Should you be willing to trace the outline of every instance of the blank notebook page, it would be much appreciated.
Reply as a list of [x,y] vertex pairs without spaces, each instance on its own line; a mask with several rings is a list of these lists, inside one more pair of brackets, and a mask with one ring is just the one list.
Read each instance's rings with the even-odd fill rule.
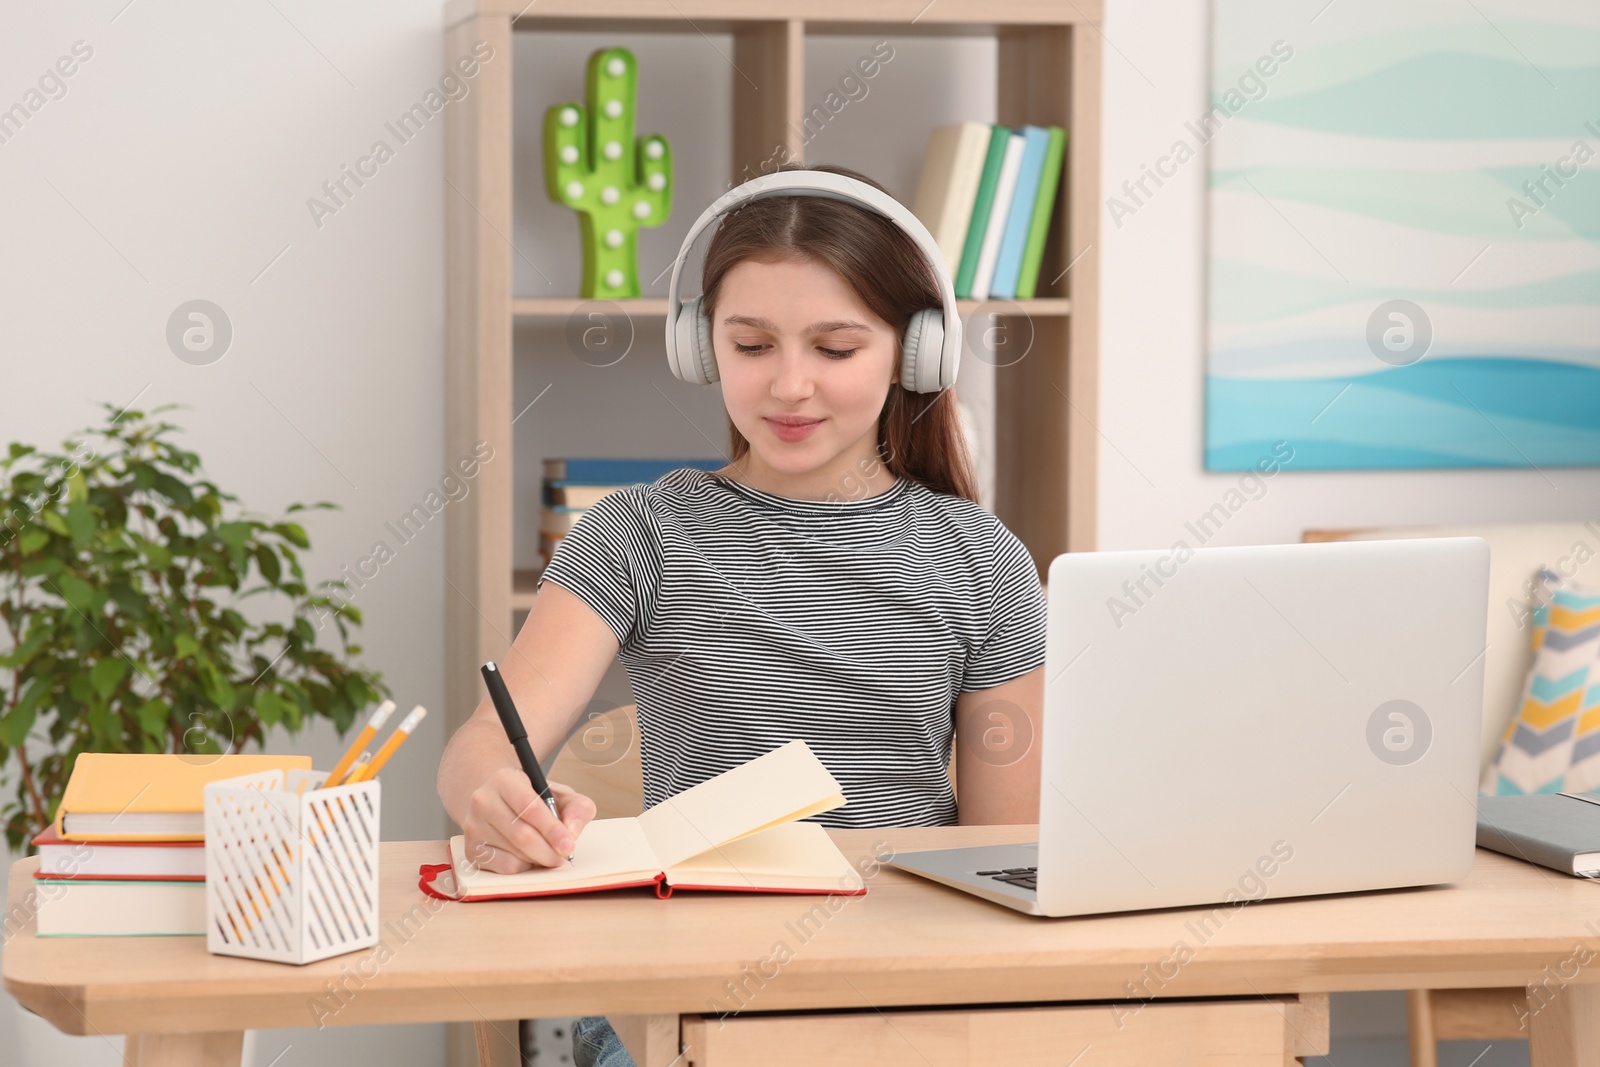
[[838,783],[801,739],[797,739],[657,804],[637,817],[657,856],[669,867],[711,848],[780,823],[802,818],[843,805],[845,800]]
[[820,824],[793,822],[776,826],[689,858],[667,870],[669,884],[705,884],[753,887],[783,887],[787,881],[851,891],[859,887],[860,878]]
[[451,838],[451,857],[457,875],[458,891],[465,893],[492,894],[545,889],[574,888],[653,879],[662,869],[636,818],[593,820],[584,827],[575,845],[572,866],[563,862],[557,867],[538,867],[516,874],[505,874],[477,869],[469,870],[461,834]]

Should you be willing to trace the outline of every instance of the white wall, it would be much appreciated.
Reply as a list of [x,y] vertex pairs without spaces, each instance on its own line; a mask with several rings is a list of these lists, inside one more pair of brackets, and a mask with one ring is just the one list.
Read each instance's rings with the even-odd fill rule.
[[[1183,524],[1209,509],[1239,483],[1239,473],[1206,473],[1202,468],[1207,167],[1203,158],[1189,161],[1119,228],[1102,203],[1102,308],[1098,548],[1115,549],[1166,547],[1185,534]],[[1531,469],[1357,472],[1284,470],[1266,482],[1266,491],[1234,512],[1210,543],[1244,544],[1297,542],[1306,528],[1592,519],[1600,508],[1600,467]],[[1210,47],[1207,4],[1133,3],[1109,0],[1105,26],[1102,201],[1186,136],[1182,124],[1206,112]],[[1298,47],[1339,31],[1341,19],[1356,12],[1326,0],[1298,0],[1285,7],[1280,25],[1260,28],[1262,54],[1281,35]],[[1225,126],[1215,140],[1230,136]]]
[[[54,444],[68,431],[101,419],[96,403],[188,404],[172,416],[214,480],[254,510],[275,514],[291,501],[332,500],[343,510],[309,516],[308,576],[320,580],[367,555],[389,521],[415,505],[443,474],[443,120],[436,119],[319,229],[305,204],[439,78],[443,63],[438,0],[331,5],[283,1],[248,6],[112,0],[84,5],[10,5],[0,20],[0,107],[9,107],[78,39],[94,54],[0,151],[0,198],[6,205],[0,249],[0,439]],[[384,838],[439,838],[448,828],[432,784],[443,742],[442,686],[443,516],[387,563],[354,601],[366,611],[364,663],[381,670],[402,707],[423,703],[434,712],[384,773]],[[418,1026],[271,1032],[256,1042],[260,1066],[290,1047],[279,1067],[348,1061],[428,1066],[444,1060],[443,1026]],[[204,367],[183,363],[166,347],[165,322],[177,304],[195,298],[215,301],[233,321],[234,340],[222,360]],[[307,751],[326,768],[341,747],[325,725],[292,743],[280,736],[269,748]],[[13,1048],[11,1008],[0,1012],[0,1050]]]

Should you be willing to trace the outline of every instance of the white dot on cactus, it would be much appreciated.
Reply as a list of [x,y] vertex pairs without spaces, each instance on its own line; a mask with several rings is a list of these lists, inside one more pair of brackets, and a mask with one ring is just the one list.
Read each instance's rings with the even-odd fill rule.
[[601,190],[600,197],[602,203],[608,205],[615,204],[618,200],[620,195],[617,189],[613,187],[606,187]]
[[612,248],[617,248],[622,246],[624,242],[624,236],[620,230],[612,229],[607,232],[605,236],[605,243]]
[[650,189],[657,191],[662,190],[666,184],[666,179],[664,175],[658,173],[649,175],[647,179],[647,184]]
[[640,201],[633,206],[633,214],[638,218],[642,219],[648,217],[651,213],[651,207],[649,203]]
[[617,100],[611,100],[606,103],[604,109],[606,116],[613,118],[617,118],[622,114],[623,108],[621,101]]
[[614,160],[619,159],[622,153],[622,147],[620,143],[616,141],[606,142],[604,149],[604,155],[609,160]]
[[607,272],[605,279],[609,288],[616,289],[622,286],[624,278],[623,273],[619,270],[614,269]]
[[566,187],[566,195],[569,200],[577,200],[582,198],[584,191],[582,183],[577,181],[572,181]]
[[665,149],[663,142],[654,140],[647,143],[646,148],[646,154],[648,158],[655,159],[661,158],[664,153]]
[[619,77],[623,75],[626,69],[626,65],[622,59],[618,57],[613,57],[608,61],[607,68],[607,73],[614,77]]
[[561,161],[567,164],[572,164],[576,163],[579,157],[578,149],[574,146],[569,145],[563,147],[560,152]]
[[560,116],[560,121],[563,126],[571,127],[577,124],[579,116],[576,109],[570,107],[562,109]]

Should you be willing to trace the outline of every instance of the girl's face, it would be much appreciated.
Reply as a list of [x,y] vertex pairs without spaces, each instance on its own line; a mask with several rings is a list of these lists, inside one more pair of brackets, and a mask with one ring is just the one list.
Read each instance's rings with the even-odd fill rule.
[[898,340],[889,325],[871,313],[844,280],[820,262],[787,260],[768,263],[747,259],[734,266],[724,278],[711,334],[725,403],[732,421],[751,446],[750,480],[789,488],[779,495],[825,494],[833,481],[851,485],[846,479],[876,460],[877,421],[891,387],[898,381]]

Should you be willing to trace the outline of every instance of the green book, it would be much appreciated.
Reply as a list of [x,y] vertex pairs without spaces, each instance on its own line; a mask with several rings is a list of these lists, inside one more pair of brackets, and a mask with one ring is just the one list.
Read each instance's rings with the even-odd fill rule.
[[1062,175],[1066,132],[1062,127],[1049,127],[1049,140],[1031,220],[1029,236],[1024,251],[1016,290],[1018,299],[1032,299],[1035,295],[1038,275],[1056,193]]
[[1009,127],[997,125],[993,129],[957,275],[954,285],[957,298],[969,299],[1007,145],[1012,132]]

